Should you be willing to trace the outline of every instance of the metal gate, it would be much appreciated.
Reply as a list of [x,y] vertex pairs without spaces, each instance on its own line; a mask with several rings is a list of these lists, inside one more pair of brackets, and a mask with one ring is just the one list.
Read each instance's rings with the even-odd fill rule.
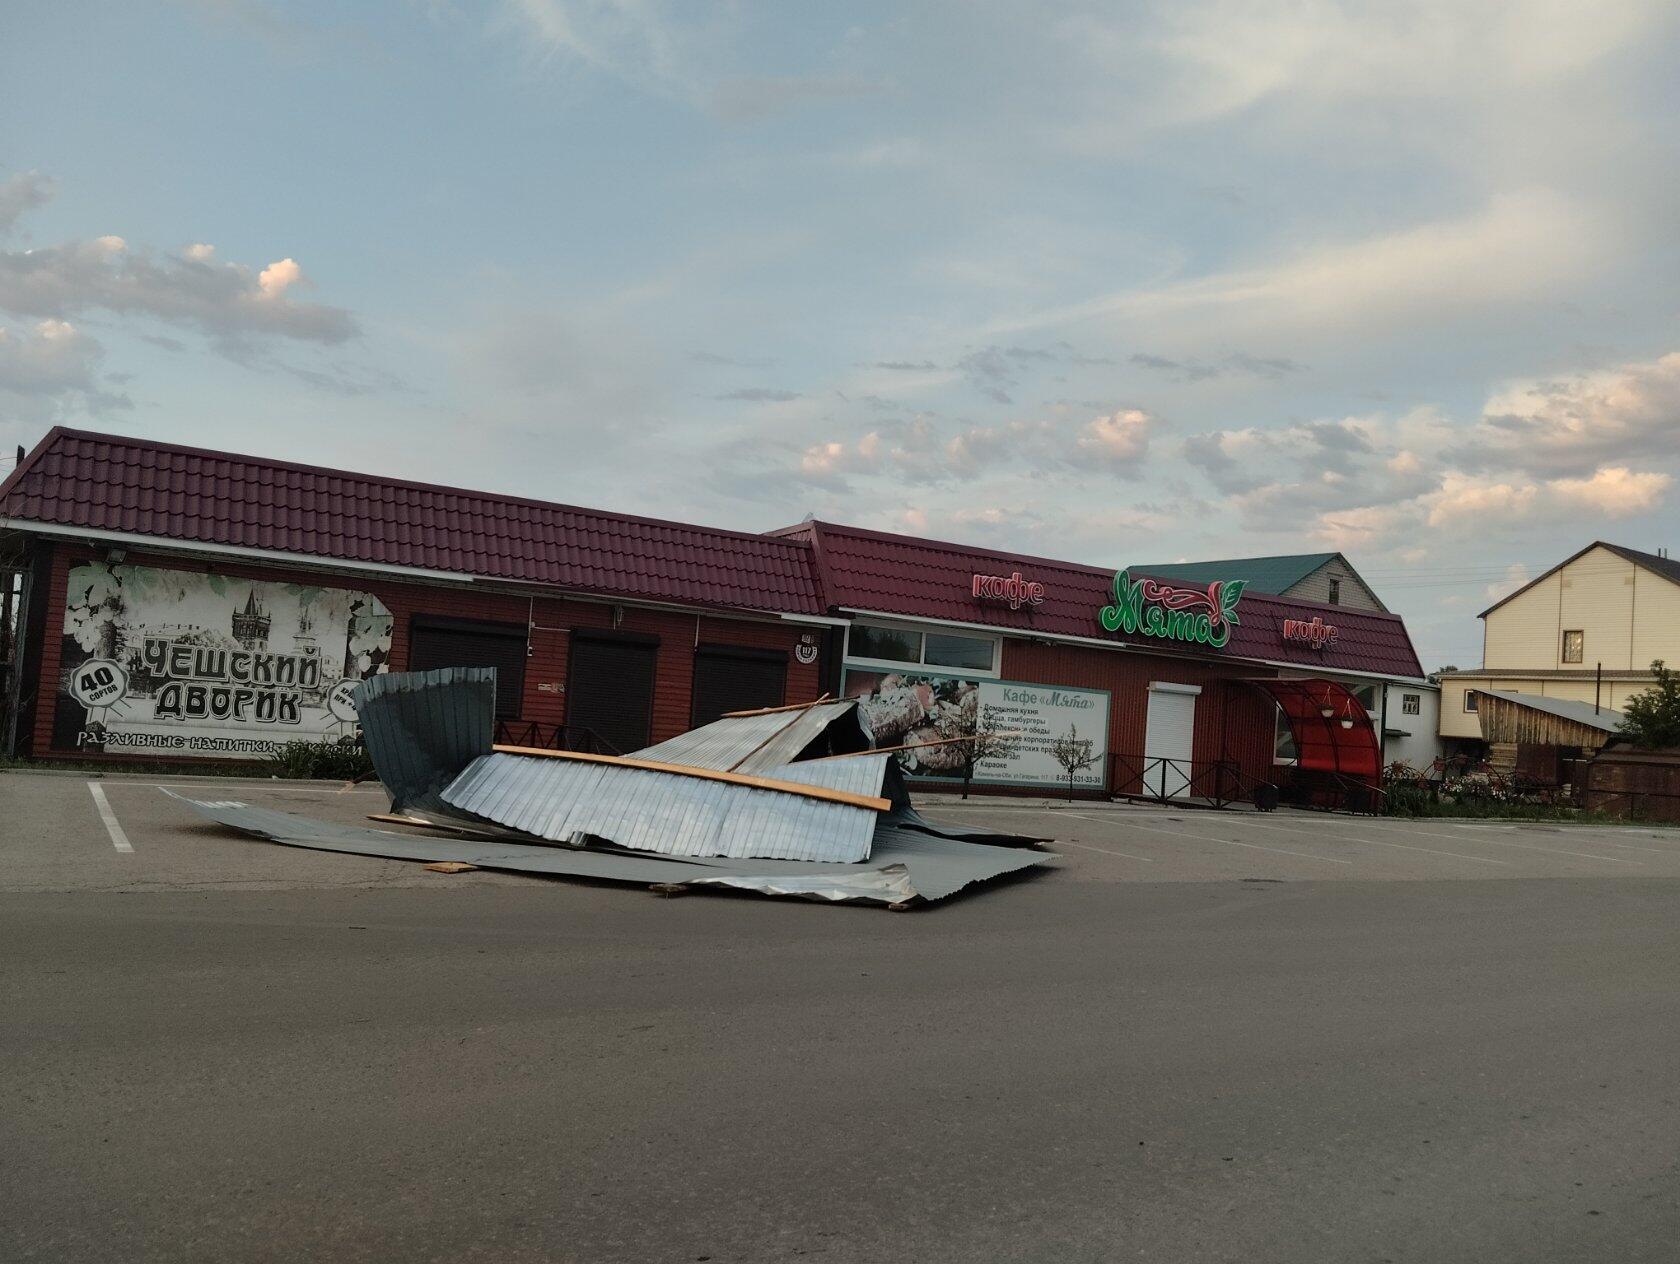
[[29,571],[18,567],[0,566],[0,756],[15,757],[20,749],[20,715],[23,705],[25,686],[21,671],[30,579]]

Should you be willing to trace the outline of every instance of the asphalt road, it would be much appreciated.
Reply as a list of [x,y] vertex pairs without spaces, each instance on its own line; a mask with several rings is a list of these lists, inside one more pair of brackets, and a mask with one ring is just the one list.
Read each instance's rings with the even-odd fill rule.
[[[1581,833],[1462,851],[1575,866],[1616,853],[1639,863],[1540,876],[1396,851],[1396,861],[1440,868],[1368,879],[1361,868],[1244,851],[1198,816],[1186,856],[1244,856],[1245,878],[1137,879],[1173,843],[1099,810],[1060,869],[910,915],[718,894],[664,901],[634,889],[477,873],[445,878],[401,866],[230,841],[150,807],[155,790],[111,781],[107,798],[133,850],[117,852],[83,781],[0,776],[0,858],[15,887],[0,893],[0,1259],[14,1260],[959,1261],[1672,1261],[1680,1234],[1680,988],[1680,887],[1661,855],[1670,836]],[[1318,817],[1277,848],[1314,857],[1360,855],[1331,836],[1405,838]],[[303,789],[294,808],[349,817],[378,805]],[[1130,841],[1154,861],[1112,859]]]

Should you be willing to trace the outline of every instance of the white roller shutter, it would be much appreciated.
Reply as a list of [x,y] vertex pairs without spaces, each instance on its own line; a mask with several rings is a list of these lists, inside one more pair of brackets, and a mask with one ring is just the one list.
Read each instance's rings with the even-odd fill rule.
[[[1194,732],[1195,705],[1201,688],[1170,682],[1150,682],[1145,739],[1146,770],[1144,779],[1146,793],[1178,798],[1189,793]],[[1159,759],[1173,762],[1157,764],[1150,762]]]

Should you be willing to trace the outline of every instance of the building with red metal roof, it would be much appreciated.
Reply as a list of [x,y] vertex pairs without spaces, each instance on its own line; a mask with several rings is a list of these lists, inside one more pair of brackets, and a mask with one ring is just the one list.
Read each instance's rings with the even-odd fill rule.
[[[1430,689],[1399,617],[1251,590],[1240,574],[1192,582],[817,522],[757,535],[59,427],[50,432],[0,485],[0,552],[26,581],[22,644],[10,653],[9,748],[44,755],[260,758],[284,742],[354,735],[353,684],[373,672],[453,665],[496,665],[505,737],[621,752],[667,738],[723,712],[843,693],[863,698],[879,743],[917,747],[903,756],[915,774],[1026,789],[1069,784],[1060,754],[1091,756],[1070,774],[1073,789],[1223,799],[1276,776],[1279,757],[1367,783]],[[959,768],[981,716],[1007,731],[1006,751]]]

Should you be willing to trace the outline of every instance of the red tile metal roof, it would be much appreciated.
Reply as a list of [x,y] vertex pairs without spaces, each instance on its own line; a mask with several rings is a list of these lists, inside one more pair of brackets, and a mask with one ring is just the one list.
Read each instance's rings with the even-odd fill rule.
[[0,485],[0,524],[50,526],[303,555],[321,559],[437,571],[657,602],[810,614],[824,610],[808,546],[792,539],[721,530],[116,436],[55,428]]
[[[1113,570],[825,523],[807,522],[778,534],[812,542],[829,604],[846,609],[981,625],[1028,634],[1080,637],[1163,647],[1158,639],[1104,632],[1097,613],[1113,600]],[[1197,657],[1254,659],[1316,668],[1417,678],[1425,674],[1399,616],[1245,592],[1230,642],[1220,651],[1173,645],[1174,651]],[[1043,603],[1012,610],[1003,602],[973,597],[972,577],[977,574],[1009,577],[1017,573],[1046,587]],[[1340,629],[1336,644],[1316,650],[1282,640],[1283,619],[1311,620],[1315,615]]]

